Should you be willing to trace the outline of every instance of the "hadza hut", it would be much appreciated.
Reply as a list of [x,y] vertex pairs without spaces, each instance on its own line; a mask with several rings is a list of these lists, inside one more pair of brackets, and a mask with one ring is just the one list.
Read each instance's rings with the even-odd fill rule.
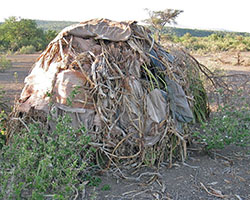
[[[25,86],[22,91],[19,101],[16,106],[16,113],[24,119],[33,118],[46,120],[47,115],[51,115],[54,119],[66,114],[72,118],[72,126],[77,127],[84,125],[92,140],[91,144],[111,161],[121,160],[134,166],[139,166],[143,163],[160,164],[163,160],[171,162],[174,155],[184,159],[186,152],[186,140],[189,135],[185,128],[187,124],[200,114],[195,110],[196,100],[200,100],[199,105],[205,113],[207,108],[206,98],[196,98],[195,94],[206,96],[199,77],[199,70],[196,63],[183,51],[172,49],[166,50],[154,41],[149,32],[145,27],[138,25],[135,21],[121,22],[116,22],[105,19],[98,19],[84,22],[68,27],[61,31],[37,60],[32,70],[25,80]],[[48,129],[53,130],[55,124],[49,120]]]

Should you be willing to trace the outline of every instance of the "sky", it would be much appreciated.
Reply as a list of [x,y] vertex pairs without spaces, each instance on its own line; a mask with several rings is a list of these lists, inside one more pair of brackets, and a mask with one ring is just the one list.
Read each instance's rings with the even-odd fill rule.
[[106,18],[117,21],[126,20],[133,20],[140,21],[147,18],[149,14],[144,10],[147,8],[154,11],[163,10],[167,8],[174,9],[179,9],[185,11],[176,18],[177,23],[176,27],[191,28],[201,29],[220,30],[243,32],[250,32],[250,0],[121,0],[123,1],[115,0],[38,0],[1,0],[0,9],[0,21],[2,22],[10,16],[14,16],[29,19],[51,20],[70,21],[83,21],[95,18]]

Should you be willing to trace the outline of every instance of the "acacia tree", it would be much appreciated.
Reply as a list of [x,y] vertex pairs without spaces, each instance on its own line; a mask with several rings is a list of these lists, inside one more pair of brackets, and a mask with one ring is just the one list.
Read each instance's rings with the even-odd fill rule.
[[0,51],[3,50],[19,51],[22,47],[26,46],[30,46],[30,45],[34,47],[36,51],[43,50],[52,39],[56,36],[56,32],[54,31],[50,31],[44,32],[42,29],[38,28],[36,23],[34,20],[17,18],[18,17],[11,17],[7,19],[6,19],[4,23],[0,24]]
[[168,24],[176,24],[176,21],[175,21],[179,14],[183,12],[182,10],[170,9],[166,9],[162,11],[152,11],[148,9],[144,9],[148,12],[149,16],[149,18],[144,20],[144,22],[152,26],[153,28],[157,33],[158,38],[158,42],[160,42],[161,38],[161,34],[165,25]]
[[4,41],[3,45],[5,45],[5,48],[10,50],[15,51],[19,50],[21,47],[30,45],[35,46],[36,50],[40,50],[44,48],[44,44],[45,38],[44,33],[42,29],[37,28],[35,21],[28,19],[19,19],[15,17],[11,17],[7,19],[6,19],[4,23],[0,25],[1,33],[2,33],[0,39],[2,41]]

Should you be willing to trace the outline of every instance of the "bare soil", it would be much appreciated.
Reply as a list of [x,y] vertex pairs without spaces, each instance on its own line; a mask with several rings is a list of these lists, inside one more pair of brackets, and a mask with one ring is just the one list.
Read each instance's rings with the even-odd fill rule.
[[[79,199],[84,192],[85,199],[107,199],[111,200],[126,199],[148,199],[201,200],[225,199],[232,200],[250,200],[250,147],[227,146],[223,149],[217,149],[207,152],[198,144],[193,143],[188,149],[188,158],[185,163],[177,162],[171,168],[163,164],[157,173],[158,181],[154,181],[150,184],[145,184],[156,171],[146,168],[139,171],[145,176],[135,179],[135,177],[139,177],[139,173],[128,179],[121,179],[117,171],[109,171],[99,177],[103,180],[98,187],[93,187],[87,186],[86,191],[79,191]],[[231,88],[235,90],[243,89],[244,101],[250,102],[250,52],[245,52],[240,54],[240,59],[236,52],[223,52],[216,54],[210,54],[201,56],[197,55],[195,57],[202,63],[210,68],[215,68],[224,71],[227,83],[229,83]],[[4,98],[10,107],[14,105],[14,100],[18,98],[24,85],[24,80],[39,54],[33,54],[31,55],[13,55],[8,57],[12,60],[13,67],[5,72],[0,74],[0,85],[6,92]],[[240,103],[240,101],[230,103]]]
[[12,55],[7,57],[12,61],[12,67],[4,72],[0,74],[0,88],[4,90],[5,94],[3,99],[9,106],[13,106],[14,105],[14,101],[19,98],[21,92],[23,87],[24,87],[24,80],[25,78],[28,74],[36,59],[38,58],[39,54],[29,54],[25,55]]

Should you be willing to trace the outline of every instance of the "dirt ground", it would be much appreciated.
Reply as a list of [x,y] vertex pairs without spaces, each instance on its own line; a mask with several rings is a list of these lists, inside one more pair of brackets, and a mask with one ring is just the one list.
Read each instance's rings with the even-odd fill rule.
[[[185,163],[176,162],[171,169],[167,165],[162,165],[158,173],[150,169],[145,168],[139,172],[143,174],[139,178],[139,174],[133,176],[133,178],[123,179],[120,178],[117,171],[110,171],[99,177],[103,180],[98,187],[88,187],[83,192],[86,199],[102,199],[115,200],[144,199],[193,200],[208,200],[217,199],[240,200],[250,200],[250,148],[231,145],[223,149],[214,150],[207,152],[199,144],[192,144],[188,149],[188,157]],[[242,53],[238,56],[233,52],[226,52],[211,55],[195,56],[199,61],[208,67],[222,70],[228,75],[227,80],[230,84],[232,89],[243,89],[246,101],[250,102],[250,52]],[[33,54],[31,55],[13,55],[8,57],[12,60],[13,67],[5,72],[0,74],[0,85],[6,92],[4,99],[12,107],[15,99],[20,95],[21,90],[24,85],[23,82],[29,71],[39,54]],[[159,178],[151,184],[145,184],[154,174]]]
[[27,76],[32,66],[37,58],[38,58],[39,54],[29,54],[27,55],[12,55],[8,57],[12,62],[12,67],[4,72],[0,74],[0,88],[2,88],[5,92],[4,98],[3,99],[9,106],[13,106],[14,105],[14,101],[19,98],[21,92],[23,87],[24,87],[24,80],[26,76]]

